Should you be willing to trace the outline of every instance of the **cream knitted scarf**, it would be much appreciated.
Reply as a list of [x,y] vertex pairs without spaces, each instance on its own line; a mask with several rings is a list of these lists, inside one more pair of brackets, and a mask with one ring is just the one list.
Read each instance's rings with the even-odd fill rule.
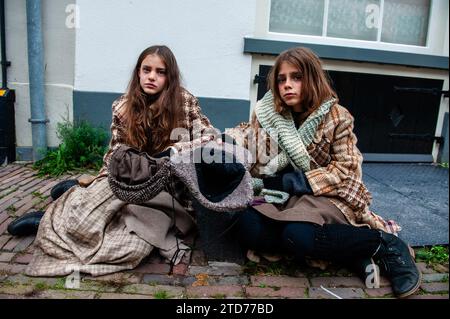
[[285,116],[275,111],[272,92],[268,91],[255,107],[255,112],[259,122],[264,130],[277,142],[282,151],[266,165],[263,174],[272,175],[286,167],[290,162],[296,169],[300,169],[305,172],[310,170],[310,164],[311,158],[305,148],[311,143],[316,132],[317,128],[336,100],[333,98],[326,101],[315,111],[313,112],[297,130],[291,112]]

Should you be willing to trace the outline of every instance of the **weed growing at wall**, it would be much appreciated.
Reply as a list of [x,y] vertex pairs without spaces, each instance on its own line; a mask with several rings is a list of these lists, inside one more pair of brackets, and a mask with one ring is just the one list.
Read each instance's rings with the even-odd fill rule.
[[54,176],[58,176],[70,171],[84,171],[89,169],[98,170],[101,168],[104,155],[107,149],[108,134],[105,129],[93,127],[88,122],[81,122],[74,124],[68,121],[57,124],[57,135],[60,139],[61,143],[57,149],[48,151],[44,158],[36,162],[33,167],[39,171],[39,176],[47,175]]
[[435,245],[437,246],[427,247],[421,248],[416,251],[416,259],[420,261],[423,261],[429,264],[434,263],[448,263],[449,261],[449,247],[447,246]]

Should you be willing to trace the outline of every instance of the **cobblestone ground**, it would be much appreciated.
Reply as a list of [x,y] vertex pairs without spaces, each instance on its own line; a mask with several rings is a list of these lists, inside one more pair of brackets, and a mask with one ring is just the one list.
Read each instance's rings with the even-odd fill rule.
[[[273,263],[265,262],[260,264],[248,263],[243,266],[231,263],[208,261],[202,251],[194,251],[185,256],[181,263],[174,267],[172,275],[168,275],[169,267],[158,254],[153,254],[146,258],[135,270],[97,277],[81,275],[79,286],[75,284],[71,276],[55,278],[38,278],[25,276],[24,271],[32,256],[34,236],[24,237],[12,237],[6,231],[8,224],[25,213],[35,210],[44,210],[51,202],[49,195],[52,187],[61,180],[78,177],[78,175],[47,179],[37,177],[35,172],[27,165],[11,164],[0,169],[0,299],[4,298],[99,299],[123,299],[214,298],[238,299],[247,298],[331,298],[394,298],[389,283],[384,277],[380,288],[368,289],[363,281],[345,269],[331,268],[323,271],[318,269],[294,267],[289,261]],[[423,274],[423,282],[418,292],[408,298],[415,299],[448,299],[448,263],[428,265],[424,263],[417,263]]]

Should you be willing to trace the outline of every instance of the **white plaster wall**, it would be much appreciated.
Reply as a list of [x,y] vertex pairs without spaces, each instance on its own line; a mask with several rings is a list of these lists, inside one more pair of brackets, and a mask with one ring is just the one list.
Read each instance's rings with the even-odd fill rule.
[[[47,117],[50,121],[47,126],[47,141],[49,146],[57,146],[59,141],[56,135],[56,124],[64,117],[72,119],[73,99],[74,60],[75,48],[75,31],[66,27],[66,18],[68,14],[65,11],[67,5],[74,2],[73,0],[42,0],[42,23],[44,47],[45,91],[45,105]],[[27,37],[26,0],[5,0],[6,18],[6,39],[7,59],[12,62],[8,70],[8,87],[16,91],[15,115],[16,135],[16,143],[18,147],[32,147],[31,124],[27,121],[30,117],[29,80],[28,68]]]
[[163,1],[151,0],[78,0],[80,24],[76,38],[75,89],[81,91],[124,92],[128,83],[132,69],[141,51],[150,45],[165,44],[174,52],[180,67],[186,88],[196,96],[242,99],[249,99],[249,77],[251,70],[251,56],[243,54],[244,36],[253,34],[255,22],[255,11],[257,0],[197,0],[193,1],[179,0],[167,0]]

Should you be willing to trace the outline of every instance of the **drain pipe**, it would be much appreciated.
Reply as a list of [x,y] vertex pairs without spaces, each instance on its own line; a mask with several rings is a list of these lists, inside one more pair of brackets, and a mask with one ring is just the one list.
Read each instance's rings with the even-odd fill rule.
[[6,58],[6,48],[5,21],[5,5],[4,0],[0,0],[0,18],[1,22],[0,29],[1,36],[0,34],[1,40],[1,58],[2,84],[2,88],[7,88],[7,69],[11,64]]
[[41,0],[26,0],[27,28],[28,50],[28,56],[30,91],[31,117],[28,121],[32,124],[33,162],[43,158],[47,150],[46,122],[47,123],[44,101],[44,69],[43,46],[43,41],[41,17]]

